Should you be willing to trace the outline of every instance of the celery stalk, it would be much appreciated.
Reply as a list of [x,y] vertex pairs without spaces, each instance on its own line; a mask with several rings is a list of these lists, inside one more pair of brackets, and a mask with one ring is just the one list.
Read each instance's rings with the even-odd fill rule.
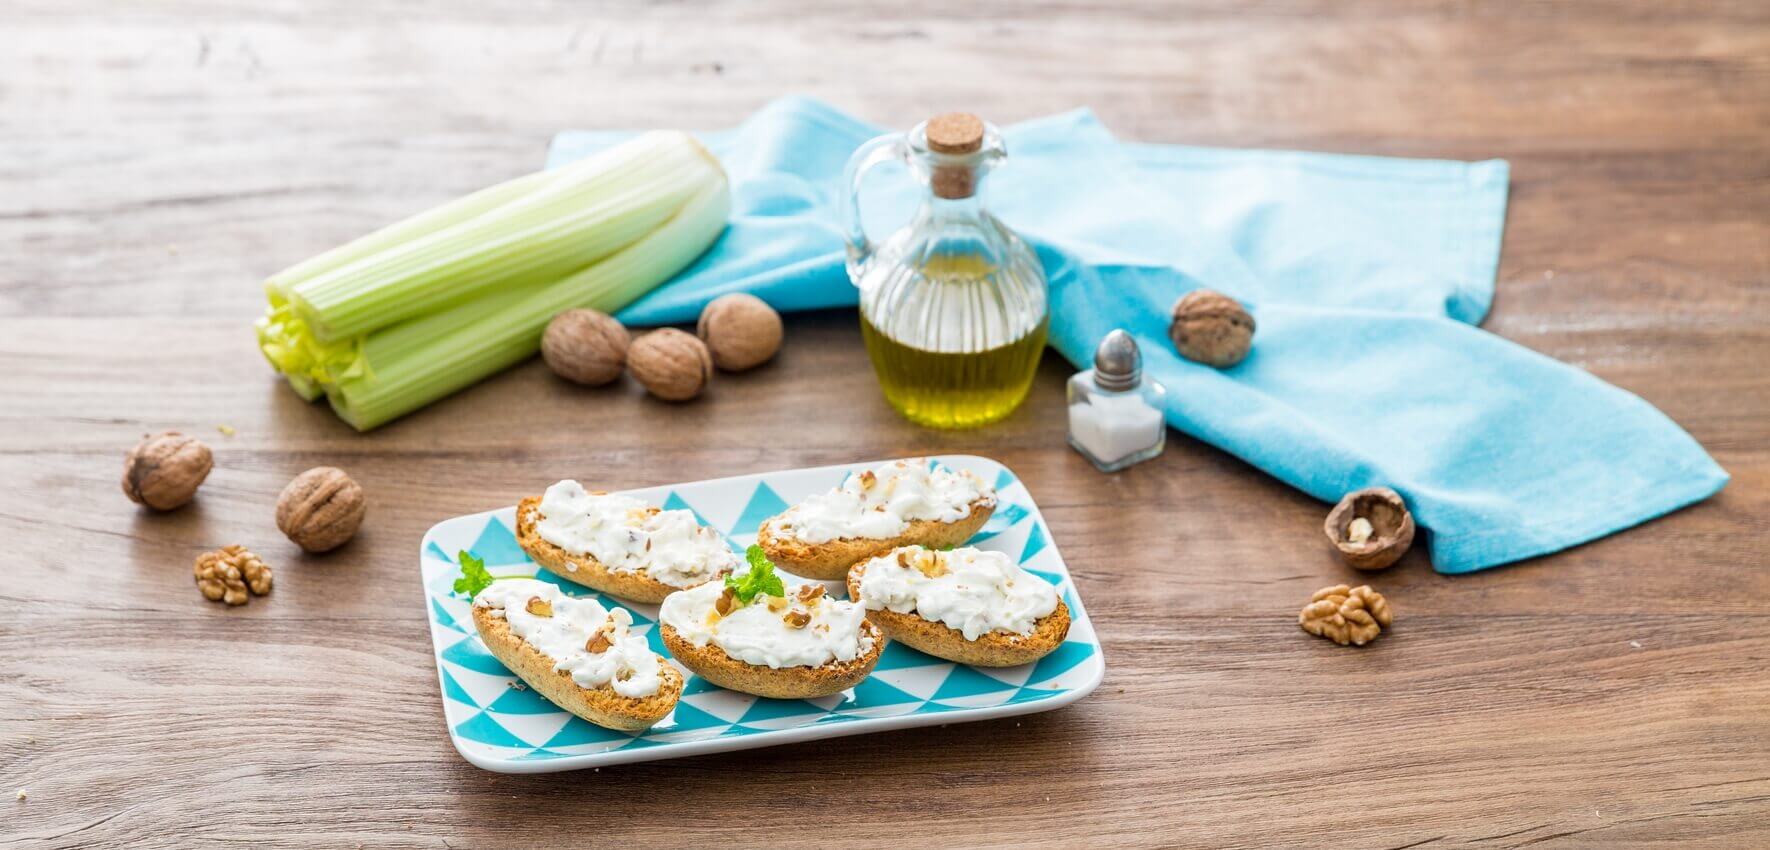
[[[395,225],[396,233],[371,243],[335,265],[316,264],[317,272],[280,287],[295,315],[319,343],[336,342],[459,304],[489,290],[550,282],[597,261],[645,236],[673,215],[716,174],[722,177],[718,164],[690,137],[680,133],[650,133],[593,156],[480,212],[448,223],[457,214],[470,213],[475,205],[465,205],[451,214]],[[414,237],[396,242],[397,234]]]
[[579,306],[614,312],[681,271],[707,248],[723,229],[731,201],[723,175],[713,184],[705,185],[672,217],[636,241],[583,270],[549,283],[503,288],[470,301],[369,334],[354,359],[330,364],[336,376],[328,388],[329,401],[339,416],[358,430],[367,430],[419,408],[532,356],[548,321],[559,312]]

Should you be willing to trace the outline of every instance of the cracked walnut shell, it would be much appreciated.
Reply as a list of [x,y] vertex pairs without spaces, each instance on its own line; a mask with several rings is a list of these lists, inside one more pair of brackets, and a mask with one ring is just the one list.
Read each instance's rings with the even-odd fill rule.
[[325,552],[341,546],[355,534],[366,513],[366,502],[362,488],[342,470],[334,467],[317,467],[301,473],[281,492],[276,508],[276,522],[279,530],[304,550],[313,553]]
[[1306,632],[1332,640],[1340,645],[1362,645],[1374,639],[1387,627],[1392,624],[1393,614],[1385,598],[1366,584],[1352,589],[1343,584],[1318,590],[1299,614],[1298,623]]
[[666,401],[686,401],[699,395],[711,380],[713,362],[707,346],[695,336],[674,328],[662,328],[643,335],[634,341],[628,352],[628,367],[633,376],[653,395]]
[[127,455],[122,482],[123,491],[131,501],[162,511],[172,510],[191,501],[214,465],[211,450],[196,438],[171,431],[144,437]]
[[1324,532],[1347,563],[1355,568],[1363,570],[1380,570],[1390,567],[1404,555],[1415,538],[1415,524],[1402,497],[1393,490],[1383,487],[1369,487],[1349,493],[1331,511],[1324,522]]
[[1173,305],[1169,335],[1179,353],[1188,359],[1221,368],[1232,366],[1244,359],[1249,352],[1256,325],[1253,318],[1237,301],[1213,290],[1199,289],[1186,294]]

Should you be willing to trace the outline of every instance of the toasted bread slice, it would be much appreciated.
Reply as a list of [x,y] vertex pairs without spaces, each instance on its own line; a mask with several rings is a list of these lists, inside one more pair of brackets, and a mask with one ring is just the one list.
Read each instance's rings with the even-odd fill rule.
[[660,661],[660,685],[656,694],[640,698],[622,696],[606,684],[589,690],[577,684],[567,672],[554,670],[555,661],[512,632],[506,619],[492,615],[492,609],[475,606],[472,610],[473,619],[481,639],[492,654],[529,686],[557,706],[594,724],[616,730],[634,732],[646,729],[665,718],[675,707],[685,683],[683,675],[671,665]]
[[[901,613],[889,610],[867,610],[868,621],[878,625],[888,637],[927,654],[968,665],[990,667],[1009,667],[1036,661],[1057,649],[1067,636],[1071,622],[1070,612],[1060,596],[1054,611],[1036,621],[1033,631],[1026,635],[998,631],[982,634],[975,640],[967,640],[963,633],[940,622],[925,619],[915,612]],[[850,599],[860,601],[860,583],[868,563],[855,564],[848,574],[847,586]]]
[[816,667],[804,666],[777,668],[749,664],[732,657],[713,642],[699,647],[681,637],[672,626],[659,622],[664,642],[674,658],[694,673],[724,688],[765,697],[785,699],[821,697],[841,692],[857,685],[869,675],[877,664],[887,640],[877,625],[865,620],[860,626],[872,639],[871,650],[846,662],[834,661]]
[[577,584],[622,598],[638,602],[658,604],[671,593],[684,588],[664,583],[641,571],[612,571],[591,555],[573,555],[540,537],[536,529],[539,516],[540,497],[528,497],[519,502],[516,515],[516,537],[520,546],[534,560],[560,577]]
[[842,580],[853,566],[906,545],[920,545],[933,549],[956,547],[966,542],[984,525],[993,513],[996,501],[992,494],[971,503],[969,515],[949,524],[932,520],[912,520],[903,532],[893,538],[844,538],[816,544],[773,533],[774,518],[765,521],[758,530],[757,542],[774,564],[802,577],[831,581]]

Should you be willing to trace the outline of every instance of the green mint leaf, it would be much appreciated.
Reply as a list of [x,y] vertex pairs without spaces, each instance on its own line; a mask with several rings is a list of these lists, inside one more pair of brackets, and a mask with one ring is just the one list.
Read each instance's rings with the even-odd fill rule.
[[465,594],[470,600],[493,582],[494,578],[485,567],[483,560],[473,555],[469,550],[459,550],[458,559],[461,566],[462,577],[456,580],[453,585],[454,592]]
[[742,603],[747,604],[759,594],[785,596],[784,583],[774,571],[775,567],[767,558],[760,546],[752,545],[746,550],[746,558],[750,569],[742,575],[726,575],[725,585],[732,590],[737,599]]

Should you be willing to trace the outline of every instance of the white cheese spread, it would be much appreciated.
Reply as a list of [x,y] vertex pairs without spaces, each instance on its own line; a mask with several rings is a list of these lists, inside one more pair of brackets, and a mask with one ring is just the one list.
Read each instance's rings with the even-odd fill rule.
[[1022,569],[1005,553],[967,548],[941,552],[910,545],[867,562],[859,587],[860,603],[868,609],[916,614],[925,620],[943,624],[962,633],[968,641],[995,631],[1024,635],[1032,633],[1038,620],[1054,612],[1058,600],[1054,586],[1039,577]]
[[[590,690],[607,684],[621,697],[642,698],[659,692],[662,658],[651,650],[642,636],[631,633],[632,615],[624,608],[606,609],[593,599],[570,597],[553,584],[531,579],[498,579],[480,592],[473,601],[474,607],[487,608],[507,621],[511,632],[554,661],[554,670],[567,672],[579,686]],[[531,606],[531,599],[543,603]]]
[[897,461],[851,476],[834,490],[808,498],[773,519],[773,533],[814,544],[853,538],[889,539],[903,533],[912,521],[923,520],[951,523],[967,518],[975,505],[994,506],[996,492],[970,472],[931,468],[924,458]]
[[566,479],[548,487],[539,505],[535,532],[544,540],[575,556],[589,555],[613,572],[639,572],[670,586],[691,587],[716,578],[742,563],[717,532],[698,523],[690,510],[660,511],[633,497],[586,492],[578,482]]
[[861,630],[866,612],[855,603],[831,599],[820,593],[823,585],[787,585],[785,598],[758,594],[748,605],[731,598],[723,615],[719,609],[725,590],[722,582],[711,582],[696,588],[673,593],[662,602],[659,621],[669,625],[684,639],[700,648],[712,643],[734,659],[753,665],[779,669],[850,661],[873,650],[873,638]]

